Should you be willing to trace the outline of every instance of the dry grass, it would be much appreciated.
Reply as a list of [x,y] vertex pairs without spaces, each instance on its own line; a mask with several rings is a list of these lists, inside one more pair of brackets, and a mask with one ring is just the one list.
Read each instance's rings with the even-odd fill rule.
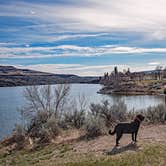
[[99,137],[93,140],[87,141],[79,139],[80,132],[73,130],[70,132],[63,133],[63,136],[57,138],[54,143],[52,143],[44,147],[41,147],[34,151],[26,149],[23,149],[19,151],[9,151],[1,145],[0,152],[0,165],[4,166],[9,165],[16,165],[20,166],[33,165],[39,166],[46,165],[52,165],[57,166],[65,165],[69,166],[84,165],[94,166],[98,165],[102,166],[113,165],[136,165],[140,166],[145,165],[150,165],[155,166],[162,165],[166,165],[166,129],[165,125],[153,125],[149,126],[142,126],[139,133],[138,138],[139,142],[135,145],[130,143],[131,141],[130,135],[125,135],[121,141],[121,145],[118,149],[114,147],[115,141],[115,137],[107,136],[107,135]]

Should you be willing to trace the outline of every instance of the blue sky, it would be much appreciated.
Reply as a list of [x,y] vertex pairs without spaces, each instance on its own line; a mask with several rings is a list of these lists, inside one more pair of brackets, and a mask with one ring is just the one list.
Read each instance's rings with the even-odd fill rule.
[[137,1],[129,0],[116,0],[105,1],[97,0],[24,0],[7,0],[9,1],[0,0],[0,65],[13,65],[21,68],[25,68],[56,73],[87,75],[101,75],[105,72],[112,72],[114,65],[118,66],[120,70],[126,69],[130,67],[132,71],[153,70],[157,65],[165,66],[166,60],[166,13],[165,9],[166,3],[164,0],[141,0]]

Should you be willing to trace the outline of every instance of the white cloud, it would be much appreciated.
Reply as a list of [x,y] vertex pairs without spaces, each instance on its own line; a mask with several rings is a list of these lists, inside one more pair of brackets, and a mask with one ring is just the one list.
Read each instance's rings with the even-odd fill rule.
[[151,70],[155,69],[155,66],[147,66],[146,64],[144,65],[137,65],[139,64],[131,65],[122,64],[106,65],[92,65],[92,66],[77,64],[39,64],[35,65],[21,66],[17,66],[15,67],[24,68],[45,72],[53,73],[58,74],[73,74],[83,76],[101,76],[106,72],[112,72],[115,66],[118,66],[118,70],[121,71],[123,71],[123,69],[127,69],[130,68],[132,72],[133,71],[142,71]]
[[93,34],[89,34],[83,33],[85,34],[75,34],[69,35],[71,34],[66,35],[68,34],[64,35],[55,35],[47,37],[49,38],[49,41],[55,41],[66,40],[69,39],[67,40],[71,39],[73,39],[77,38],[75,39],[84,38],[93,37],[97,37],[105,35],[107,35],[107,33],[101,33]]
[[[163,42],[160,48],[149,48],[143,47],[144,44],[148,45],[148,41],[153,42],[157,40],[162,40],[166,39],[166,12],[165,8],[166,4],[166,0],[141,0],[137,1],[131,0],[113,0],[109,1],[93,0],[89,0],[79,1],[69,0],[68,3],[59,4],[49,3],[45,3],[29,2],[13,1],[9,3],[4,3],[0,4],[0,16],[5,16],[16,17],[20,20],[24,20],[29,25],[20,26],[16,27],[11,25],[7,28],[0,28],[0,32],[8,34],[15,34],[11,41],[21,43],[21,46],[9,43],[0,43],[0,58],[37,58],[63,56],[98,56],[120,54],[134,54],[132,55],[147,53],[166,53],[166,49]],[[43,43],[66,40],[85,38],[101,37],[99,40],[104,36],[108,37],[114,34],[115,34],[115,42],[120,44],[116,45],[107,45],[92,47],[81,47],[77,45],[63,45],[47,47],[31,47],[31,43],[35,43],[41,40]],[[113,66],[111,65],[90,66],[80,65],[67,66],[69,69],[65,69],[66,65],[45,65],[27,66],[37,69],[53,72],[64,73],[70,72],[74,74],[91,75],[96,75],[101,74],[104,72],[112,70]],[[150,63],[146,62],[146,65],[137,65],[129,66],[134,70],[149,70],[158,64],[157,56],[154,60],[154,57]],[[138,39],[128,37],[128,32],[134,34],[139,32]],[[121,39],[117,41],[117,37],[121,38],[121,34],[126,34],[123,36],[125,45],[121,44]],[[110,44],[113,39],[110,37]],[[121,64],[117,66],[121,68]]]
[[18,46],[18,44],[17,43],[5,42],[0,42],[0,47],[5,47]]
[[160,65],[160,62],[155,62],[157,61],[153,62],[149,62],[148,65],[155,66]]
[[111,55],[109,56],[116,54],[131,54],[131,55],[147,53],[166,53],[166,48],[142,48],[122,46],[114,45],[107,45],[91,47],[83,47],[75,45],[64,45],[45,47],[30,47],[30,45],[26,45],[25,47],[6,47],[4,46],[0,47],[0,58],[39,58],[56,57],[61,56],[59,57],[70,56],[96,56]]
[[[35,29],[34,34],[27,34],[27,35],[23,33],[24,34],[20,34],[21,36],[26,37],[25,41],[37,41],[54,42],[67,40],[76,39],[81,39],[86,38],[84,39],[91,37],[97,37],[106,35],[109,33],[95,33],[97,34],[90,33],[92,34],[85,33],[69,34],[63,34],[63,32],[59,32],[59,31],[53,24],[50,28],[49,26],[51,25],[34,25],[36,26],[31,26],[20,28],[21,29],[24,31],[29,31],[27,30],[33,28]],[[40,34],[38,31],[37,33],[38,29],[40,29]],[[55,34],[50,34],[52,33],[57,33]],[[17,28],[16,32],[18,30]],[[44,32],[44,36],[43,34]]]
[[162,39],[166,37],[165,29],[166,25],[166,9],[165,11],[166,1],[164,0],[141,0],[137,1],[129,0],[113,0],[109,1],[93,0],[86,0],[82,2],[77,2],[70,4],[42,4],[23,2],[18,2],[10,3],[8,6],[4,5],[0,5],[1,10],[0,13],[1,16],[19,16],[26,17],[35,21],[35,22],[42,23],[58,24],[59,29],[67,30],[88,31],[106,31],[110,32],[117,31],[128,31],[148,33],[148,36],[157,39]]

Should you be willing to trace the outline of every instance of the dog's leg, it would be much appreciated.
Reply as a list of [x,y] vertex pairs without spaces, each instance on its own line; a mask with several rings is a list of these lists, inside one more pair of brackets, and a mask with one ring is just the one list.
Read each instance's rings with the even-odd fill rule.
[[116,146],[118,146],[119,145],[119,141],[123,134],[120,132],[118,132],[116,136]]
[[116,146],[119,146],[119,141],[117,137],[116,140]]
[[135,133],[135,140],[133,141],[137,142],[137,139],[138,129]]
[[135,134],[133,132],[132,135],[132,141],[135,141],[135,137],[134,139]]

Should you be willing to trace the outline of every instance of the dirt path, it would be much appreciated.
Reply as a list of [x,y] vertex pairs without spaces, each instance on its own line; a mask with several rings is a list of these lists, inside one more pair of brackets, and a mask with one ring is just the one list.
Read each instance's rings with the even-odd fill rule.
[[74,149],[74,151],[78,153],[95,153],[96,155],[100,155],[104,153],[109,153],[113,154],[120,153],[124,151],[139,150],[148,144],[159,143],[166,143],[166,125],[149,125],[147,126],[141,126],[141,127],[138,134],[138,143],[136,144],[132,144],[131,141],[131,135],[123,135],[122,139],[120,141],[120,146],[117,148],[114,147],[115,143],[115,136],[102,136],[96,139],[89,141],[80,141],[74,144],[73,143]]
[[[115,136],[105,135],[89,141],[85,141],[85,139],[79,140],[80,132],[77,130],[71,130],[66,133],[64,133],[60,136],[51,144],[35,151],[24,150],[15,152],[10,155],[10,153],[6,153],[8,147],[0,148],[0,156],[1,160],[0,161],[4,164],[0,164],[1,165],[8,163],[8,165],[12,165],[13,161],[20,164],[17,165],[22,165],[22,163],[27,163],[27,165],[55,165],[59,166],[69,162],[77,163],[85,161],[94,161],[99,160],[103,161],[103,159],[115,159],[124,155],[131,156],[124,153],[132,153],[137,155],[136,151],[144,151],[145,146],[153,145],[158,146],[160,143],[161,147],[166,144],[166,125],[149,125],[147,126],[141,126],[138,135],[138,143],[136,144],[131,143],[131,135],[124,135],[120,141],[120,145],[118,148],[114,146],[115,144]],[[142,160],[149,163],[149,161],[142,157]],[[161,160],[165,162],[163,155],[161,155]],[[162,149],[162,154],[166,151]],[[1,152],[6,155],[2,156]]]

